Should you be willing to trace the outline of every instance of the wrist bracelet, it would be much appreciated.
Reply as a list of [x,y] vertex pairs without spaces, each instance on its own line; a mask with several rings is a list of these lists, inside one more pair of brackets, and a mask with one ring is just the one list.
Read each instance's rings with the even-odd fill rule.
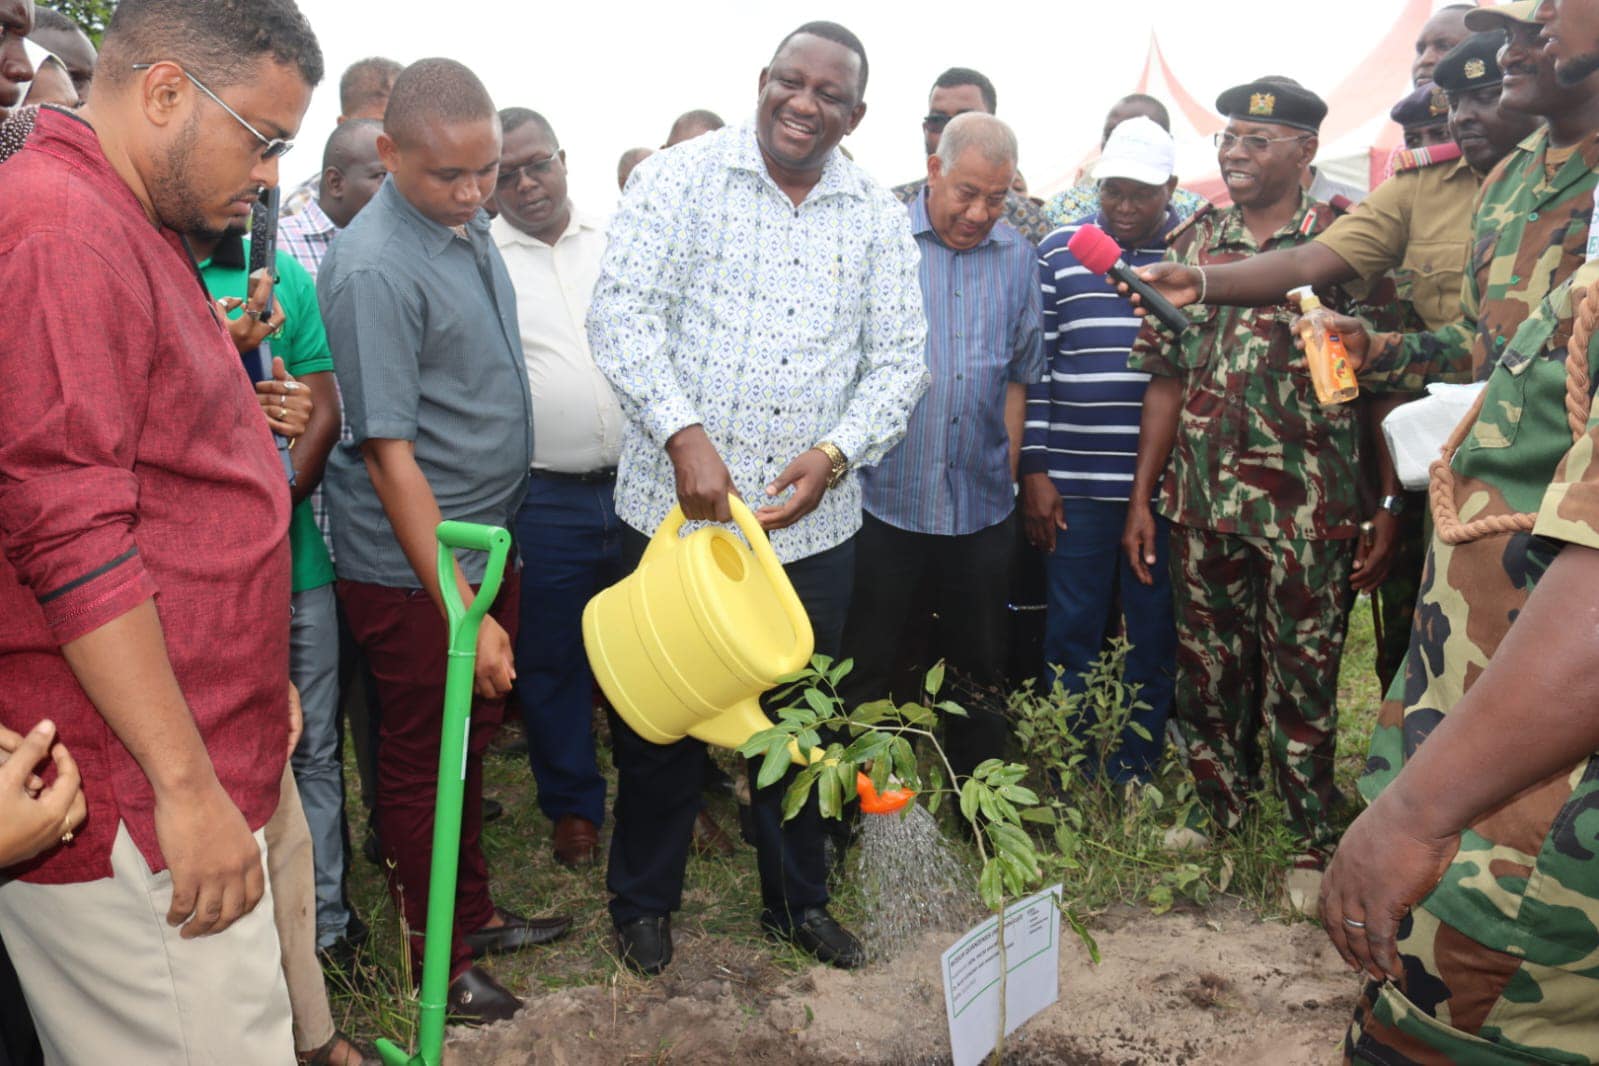
[[1202,267],[1196,267],[1200,280],[1200,292],[1196,302],[1200,304],[1204,304],[1208,293],[1208,280],[1204,268]]
[[830,462],[830,471],[826,486],[827,490],[836,487],[848,471],[848,461],[842,450],[830,441],[821,441],[814,445],[814,449],[820,451]]

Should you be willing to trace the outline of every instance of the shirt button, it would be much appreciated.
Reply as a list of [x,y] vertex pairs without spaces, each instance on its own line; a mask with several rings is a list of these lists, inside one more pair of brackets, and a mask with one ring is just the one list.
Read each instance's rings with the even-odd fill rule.
[[780,414],[780,408],[775,407],[771,410],[773,414],[776,415]]
[[962,296],[962,292],[960,290],[956,290],[953,295],[957,298],[959,298]]
[[1539,213],[1535,211],[1530,213],[1528,217],[1529,221],[1537,221],[1539,217]]
[[956,380],[962,380],[964,376],[962,373],[957,373],[955,376]]
[[785,357],[781,359],[781,365],[788,365],[789,359]]
[[793,316],[795,312],[795,308],[789,308],[787,313],[789,316]]
[[957,416],[952,417],[951,422],[953,424],[958,424],[959,420],[958,414]]
[[962,332],[957,331],[954,335],[956,339],[962,339],[964,335]]

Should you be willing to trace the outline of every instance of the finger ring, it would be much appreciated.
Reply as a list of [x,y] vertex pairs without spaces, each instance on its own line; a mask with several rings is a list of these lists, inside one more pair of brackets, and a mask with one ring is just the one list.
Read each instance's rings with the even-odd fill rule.
[[279,421],[283,421],[286,416],[286,405],[280,404],[280,408]]
[[74,835],[73,831],[69,829],[63,833],[60,839],[62,844],[70,844],[74,839]]
[[1365,929],[1367,923],[1344,916],[1343,920],[1344,924],[1352,928]]

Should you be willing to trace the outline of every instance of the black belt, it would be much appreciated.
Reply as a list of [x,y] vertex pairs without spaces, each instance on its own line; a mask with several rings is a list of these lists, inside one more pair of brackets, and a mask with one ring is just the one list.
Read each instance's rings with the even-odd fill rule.
[[531,468],[532,476],[557,480],[591,484],[611,482],[615,480],[617,475],[617,467],[608,467],[584,472],[569,472],[538,468]]

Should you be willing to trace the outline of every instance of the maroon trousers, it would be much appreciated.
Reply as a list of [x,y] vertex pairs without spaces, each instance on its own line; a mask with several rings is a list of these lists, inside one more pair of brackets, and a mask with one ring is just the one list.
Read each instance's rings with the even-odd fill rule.
[[[378,833],[389,868],[388,885],[411,932],[413,969],[420,971],[426,920],[446,671],[448,630],[446,621],[425,591],[340,580],[336,588],[355,640],[367,656],[378,691],[381,714],[376,765],[376,816]],[[504,700],[487,700],[474,697],[466,764],[451,970],[452,981],[472,964],[472,953],[462,937],[486,925],[494,916],[482,846],[482,759],[503,718]],[[507,572],[490,614],[506,631],[514,645],[519,614],[520,574],[514,569]]]

